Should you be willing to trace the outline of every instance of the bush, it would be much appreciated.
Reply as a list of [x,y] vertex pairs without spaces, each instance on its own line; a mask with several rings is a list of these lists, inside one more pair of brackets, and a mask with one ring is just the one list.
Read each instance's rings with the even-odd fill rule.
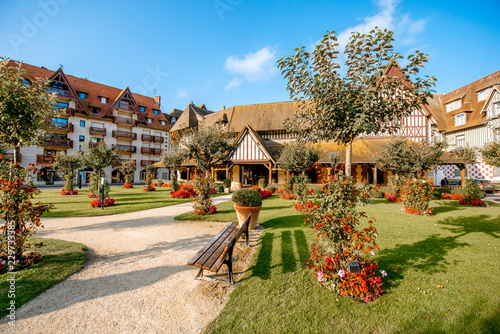
[[268,186],[267,185],[266,190],[272,191],[270,192],[274,194],[276,190],[276,187],[272,186]]
[[264,199],[268,197],[272,196],[273,193],[269,190],[265,189],[259,191],[259,194],[262,199]]
[[486,203],[481,200],[481,191],[479,186],[474,179],[467,179],[465,183],[465,187],[463,190],[463,199],[459,200],[459,203],[464,205],[481,206],[486,206]]
[[193,186],[195,190],[197,195],[195,200],[193,204],[195,212],[203,212],[207,213],[211,209],[213,205],[211,197],[212,197],[214,185],[215,185],[215,180],[210,176],[205,176],[197,175],[193,180]]
[[419,179],[415,179],[413,180],[407,179],[406,183],[401,189],[401,194],[403,199],[404,205],[404,209],[405,213],[415,214],[420,215],[432,215],[432,209],[429,209],[428,206],[430,200],[434,189],[431,185],[423,180]]
[[133,188],[133,185],[131,184],[125,184],[124,183],[123,188]]
[[60,189],[62,190],[61,195],[76,195],[78,194],[78,190],[67,190],[64,188]]
[[259,192],[253,189],[239,189],[234,192],[232,196],[232,200],[236,206],[249,207],[253,207],[262,205],[262,199],[259,194]]
[[302,175],[294,177],[295,189],[298,201],[302,204],[304,204],[307,200],[308,195],[309,193],[308,188],[308,184],[310,181],[308,177],[304,175]]
[[225,178],[227,179],[224,179],[223,184],[224,188],[230,188],[231,186],[231,180],[229,178]]
[[161,187],[163,185],[163,181],[162,180],[158,180],[157,185],[157,186]]
[[150,187],[146,186],[144,188],[143,186],[143,191],[154,191],[157,190],[153,187]]
[[258,180],[258,184],[259,188],[264,189],[266,188],[268,184],[266,179],[264,178],[262,178]]
[[194,190],[190,191],[181,189],[182,190],[174,191],[173,191],[170,193],[172,198],[179,198],[181,199],[194,197],[196,196],[196,192]]
[[312,195],[316,197],[320,196],[323,192],[322,192],[321,188],[313,188],[312,191]]
[[[116,201],[112,198],[106,197],[103,206],[106,207],[113,206],[115,202]],[[102,201],[101,199],[96,199],[92,201],[90,205],[92,207],[101,207]]]
[[374,198],[383,198],[384,196],[384,192],[382,190],[378,189],[373,189],[371,192],[371,197]]
[[215,184],[214,189],[216,192],[220,193],[224,192],[224,188],[223,184],[218,183],[220,184]]

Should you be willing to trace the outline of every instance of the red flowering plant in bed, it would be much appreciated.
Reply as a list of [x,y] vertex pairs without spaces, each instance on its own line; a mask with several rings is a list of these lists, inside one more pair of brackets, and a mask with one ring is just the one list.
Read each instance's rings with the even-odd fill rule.
[[63,187],[62,189],[61,187],[61,195],[76,195],[78,194],[78,190],[65,190],[67,189]]
[[[359,301],[369,302],[377,298],[383,293],[381,275],[385,277],[385,271],[378,271],[378,264],[366,257],[374,254],[373,250],[380,249],[374,241],[377,234],[372,220],[367,221],[368,227],[361,229],[357,228],[361,219],[367,218],[364,214],[356,212],[356,203],[364,204],[369,202],[372,185],[367,185],[359,188],[348,178],[343,173],[339,173],[322,186],[322,191],[315,197],[319,204],[315,206],[310,202],[305,203],[301,212],[306,215],[305,222],[309,224],[315,232],[315,243],[311,245],[310,261],[307,262],[308,268],[313,269],[317,282],[324,287],[343,296],[348,296]],[[347,271],[347,261],[359,261],[360,273],[355,273]]]
[[144,188],[143,186],[143,191],[154,191],[157,189],[153,187],[149,187],[145,186]]
[[404,206],[403,211],[408,214],[421,215],[426,215],[430,216],[433,214],[432,209],[428,208],[428,206],[435,188],[430,184],[424,180],[416,178],[412,180],[407,178],[406,182],[401,189],[401,193]]
[[124,183],[123,188],[133,188],[133,185],[131,184],[125,184]]
[[[115,202],[116,201],[112,198],[106,197],[105,201],[104,199],[104,205],[102,206],[106,207],[113,206]],[[102,201],[101,199],[96,199],[91,202],[90,206],[96,208],[101,207]]]
[[179,186],[180,190],[176,191],[173,191],[170,193],[172,198],[189,198],[196,197],[197,195],[192,185],[181,185]]
[[259,189],[259,194],[262,199],[264,199],[268,197],[272,196],[272,192],[270,190],[264,189]]

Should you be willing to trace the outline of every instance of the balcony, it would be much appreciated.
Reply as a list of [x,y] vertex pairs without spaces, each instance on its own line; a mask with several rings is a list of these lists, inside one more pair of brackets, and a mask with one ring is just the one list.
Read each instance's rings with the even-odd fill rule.
[[46,139],[45,147],[49,147],[68,148],[73,148],[73,141],[68,139],[64,139],[48,138],[50,139]]
[[128,118],[115,116],[114,119],[114,123],[124,125],[132,126],[136,126],[137,125],[137,121],[131,118]]
[[55,157],[54,155],[37,155],[37,163],[40,164],[50,164],[54,163]]
[[141,165],[142,167],[157,163],[160,161],[152,160],[141,160]]
[[100,142],[89,142],[89,148],[93,148],[98,147],[99,143]]
[[162,143],[164,142],[164,138],[161,136],[154,136],[146,134],[142,134],[141,138],[143,142],[144,141],[149,142]]
[[68,123],[53,121],[51,121],[49,125],[49,130],[52,131],[59,131],[69,133],[74,131],[74,126],[72,123]]
[[[2,156],[4,156],[4,160],[8,161],[12,161],[13,163],[14,159],[14,153],[6,153]],[[18,162],[21,162],[22,160],[22,156],[20,153],[20,158]]]
[[115,108],[118,108],[123,110],[134,111],[136,110],[133,105],[131,105],[128,103],[127,103],[120,102],[115,105]]
[[160,155],[162,153],[162,149],[156,148],[142,147],[141,149],[141,153],[144,154],[156,155]]
[[129,160],[130,159],[117,159],[113,161],[112,166],[116,167],[118,166],[122,166],[123,163]]
[[113,130],[112,133],[112,137],[117,138],[125,139],[136,140],[137,138],[137,134],[132,132],[116,130]]
[[107,132],[106,133],[106,128],[100,127],[92,127],[92,125],[89,129],[89,131],[90,135],[94,135],[105,136]]
[[136,153],[136,148],[135,146],[121,145],[113,145],[112,147],[116,150],[120,152],[121,153]]
[[75,109],[68,107],[60,106],[56,105],[52,107],[56,112],[63,113],[69,116],[74,116],[75,114]]
[[50,87],[49,90],[49,92],[55,92],[57,95],[67,97],[71,97],[71,95],[69,91],[64,89],[54,88],[56,87]]

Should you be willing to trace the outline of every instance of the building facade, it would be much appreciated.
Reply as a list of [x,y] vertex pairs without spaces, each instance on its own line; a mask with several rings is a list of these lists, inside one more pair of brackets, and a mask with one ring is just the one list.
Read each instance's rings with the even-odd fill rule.
[[[105,142],[108,148],[115,147],[120,158],[104,171],[110,183],[123,183],[125,177],[118,171],[123,161],[131,159],[136,161],[137,167],[134,177],[134,182],[143,182],[145,175],[144,166],[159,162],[162,151],[168,149],[170,142],[170,123],[161,110],[161,101],[159,95],[153,98],[133,93],[128,87],[123,90],[65,74],[61,68],[55,71],[22,63],[28,82],[38,77],[50,80],[50,90],[56,93],[56,104],[54,108],[59,112],[48,127],[44,145],[40,147],[32,146],[21,148],[21,167],[27,167],[31,162],[42,165],[41,172],[36,175],[36,185],[63,185],[53,168],[54,158],[60,152],[70,155],[84,150],[101,141]],[[78,171],[78,177],[83,184],[89,182],[90,168]],[[167,168],[158,168],[157,177],[167,177]],[[18,66],[15,61],[7,61],[2,66]]]

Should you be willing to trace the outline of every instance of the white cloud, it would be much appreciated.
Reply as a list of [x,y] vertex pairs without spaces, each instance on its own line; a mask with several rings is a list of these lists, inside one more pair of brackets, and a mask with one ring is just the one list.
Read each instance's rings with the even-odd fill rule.
[[225,68],[229,73],[243,76],[245,80],[252,82],[259,82],[267,80],[273,77],[277,73],[276,52],[272,51],[270,47],[265,47],[254,53],[250,52],[241,58],[238,56],[230,56],[226,59]]
[[226,91],[227,91],[233,88],[239,89],[237,88],[239,88],[241,84],[241,80],[237,78],[234,78],[226,85],[225,90]]
[[177,91],[177,98],[182,99],[187,97],[188,95],[187,90],[185,89],[181,89]]

